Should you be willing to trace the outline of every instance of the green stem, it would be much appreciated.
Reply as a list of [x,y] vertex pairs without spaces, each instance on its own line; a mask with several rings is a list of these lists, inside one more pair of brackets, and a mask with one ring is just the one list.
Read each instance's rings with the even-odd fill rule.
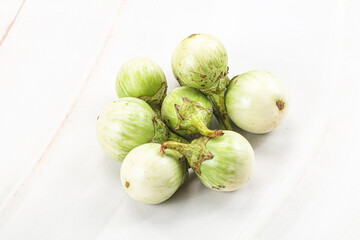
[[211,152],[206,148],[206,143],[212,138],[206,137],[201,137],[199,138],[194,140],[189,144],[182,143],[171,141],[167,141],[163,143],[162,143],[160,151],[164,154],[165,153],[165,149],[171,149],[176,151],[179,152],[185,156],[190,166],[197,174],[201,175],[201,163],[207,160],[209,160],[213,158],[213,156]]
[[231,80],[226,74],[225,78],[226,82],[226,87],[230,84]]
[[218,121],[221,128],[222,129],[224,129],[233,130],[226,110],[225,103],[225,92],[223,91],[219,92],[221,93],[216,94],[210,93],[208,96],[210,99],[212,103],[214,111],[214,115],[215,115]]
[[155,113],[153,118],[154,128],[154,135],[150,142],[158,143],[162,144],[161,143],[168,140],[169,132],[169,131],[166,125],[162,122],[160,118],[159,119]]
[[182,143],[189,143],[188,141],[174,133],[169,130],[169,133],[168,140]]
[[197,115],[192,115],[194,116],[191,116],[191,122],[194,127],[199,131],[201,135],[213,138],[218,136],[222,136],[224,134],[223,131],[219,130],[212,130],[207,127],[203,120],[196,116]]
[[154,116],[153,120],[154,126],[154,135],[150,142],[159,143],[161,144],[162,143],[165,141],[169,140],[181,142],[188,143],[188,141],[177,135],[171,132],[163,121],[160,118],[159,119],[155,113]]
[[154,111],[156,116],[161,119],[161,105],[154,104],[153,106],[153,104],[149,104],[152,108]]
[[171,149],[179,152],[184,155],[187,159],[191,158],[193,154],[193,148],[191,144],[187,143],[183,143],[172,141],[165,141],[167,142],[163,142],[160,149],[162,153],[165,153],[165,149]]
[[183,103],[180,105],[176,104],[174,105],[176,112],[178,120],[178,124],[173,130],[178,131],[182,130],[187,132],[185,133],[191,138],[199,136],[199,134],[210,137],[215,137],[223,135],[223,132],[220,130],[212,130],[207,127],[206,122],[209,122],[211,120],[213,111],[212,108],[206,108],[198,102],[197,102],[186,97],[182,97]]
[[167,87],[167,83],[168,82],[164,81],[161,86],[159,90],[152,96],[140,96],[139,98],[143,100],[149,104],[152,108],[158,117],[161,117],[161,111],[160,111],[162,103],[166,95]]

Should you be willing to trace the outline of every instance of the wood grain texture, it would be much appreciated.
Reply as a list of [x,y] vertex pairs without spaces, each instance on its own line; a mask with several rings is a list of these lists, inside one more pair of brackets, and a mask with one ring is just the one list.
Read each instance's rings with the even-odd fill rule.
[[4,0],[0,2],[0,47],[1,47],[6,38],[14,24],[16,20],[19,15],[22,8],[26,0]]
[[[113,18],[117,11],[116,7],[119,1],[109,1],[99,6],[98,2],[79,1],[75,4],[63,3],[58,5],[41,1],[33,1],[23,8],[15,26],[11,30],[12,34],[7,37],[7,44],[0,47],[0,73],[2,81],[0,100],[5,113],[2,119],[1,129],[2,133],[1,142],[12,147],[1,148],[1,163],[5,166],[0,169],[0,210],[4,207],[8,201],[31,172],[48,147],[57,132],[78,94],[100,52]],[[84,3],[89,7],[83,12]],[[101,17],[94,17],[97,13],[101,13]],[[76,17],[81,12],[82,18]]]
[[[31,67],[25,68],[27,79],[18,73],[27,64],[15,52],[27,28],[21,28],[20,18],[0,51],[0,79],[19,79],[19,85],[2,81],[1,102],[11,100],[5,109],[8,116],[2,130],[1,145],[7,144],[8,150],[1,150],[0,187],[0,200],[7,199],[0,213],[0,239],[91,239],[142,239],[150,236],[157,239],[350,239],[360,239],[360,209],[360,164],[357,152],[360,115],[358,108],[360,86],[358,68],[360,64],[359,44],[356,40],[360,35],[355,23],[360,15],[355,1],[306,1],[298,2],[257,0],[249,2],[229,1],[182,1],[177,3],[168,1],[140,1],[110,2],[100,11],[95,3],[88,11],[77,14],[83,6],[79,3],[70,10],[64,2],[55,7],[69,18],[62,30],[72,37],[72,41],[61,40],[62,44],[54,45],[40,40],[56,33],[39,28],[33,42],[40,41],[34,51],[26,50],[34,59],[26,58]],[[149,57],[159,63],[164,71],[171,89],[178,86],[171,72],[170,60],[172,51],[181,39],[194,32],[205,32],[217,36],[225,45],[229,55],[230,77],[249,70],[262,69],[271,71],[284,81],[291,94],[291,109],[283,124],[270,134],[256,135],[235,129],[247,138],[254,148],[256,157],[255,173],[248,185],[234,193],[218,193],[203,186],[194,174],[172,198],[160,205],[144,205],[129,198],[121,187],[119,175],[120,164],[108,158],[98,145],[95,134],[96,118],[106,104],[116,98],[114,86],[116,73],[123,62],[135,56]],[[25,109],[25,116],[33,116],[34,120],[22,126],[21,116],[11,111],[22,105],[11,95],[20,90],[22,101],[30,99],[25,108],[36,104],[41,110],[35,115]],[[17,126],[30,137],[18,143],[11,138],[11,130]],[[68,28],[76,21],[98,27],[86,35],[80,27]],[[26,4],[20,14],[28,14],[30,23],[37,5],[27,11]],[[59,60],[55,69],[48,59],[55,53]],[[37,65],[49,68],[44,76],[38,74]],[[91,44],[81,46],[90,35],[94,38]],[[3,190],[5,185],[17,189],[16,193]],[[78,62],[69,60],[75,51],[79,56]],[[15,185],[22,176],[27,176],[22,185]],[[52,72],[61,72],[59,77],[50,78]],[[30,169],[31,174],[23,168],[24,163]],[[19,145],[24,151],[15,152]],[[219,17],[219,8],[225,13]],[[52,99],[46,94],[50,90]],[[56,105],[55,110],[47,110]],[[61,79],[61,85],[55,85]]]

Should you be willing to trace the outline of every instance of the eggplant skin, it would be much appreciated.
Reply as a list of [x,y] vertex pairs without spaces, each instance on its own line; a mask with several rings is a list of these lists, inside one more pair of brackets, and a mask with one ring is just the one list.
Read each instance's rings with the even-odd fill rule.
[[236,190],[248,182],[254,170],[255,158],[253,149],[249,142],[241,135],[233,131],[224,131],[224,135],[222,136],[210,139],[206,144],[206,148],[212,153],[213,157],[212,159],[202,162],[200,168],[201,174],[198,176],[204,185],[211,189],[221,191],[232,191]]
[[166,78],[164,73],[159,65],[155,62],[147,58],[140,57],[131,59],[127,62],[122,65],[118,73],[116,81],[116,91],[119,98],[126,97],[131,97],[152,96],[156,94],[164,83],[166,84]]
[[254,70],[235,77],[231,81],[226,93],[226,97],[225,101],[227,111],[232,121],[239,127],[244,130],[252,133],[261,134],[269,132],[275,129],[282,122],[288,111],[289,103],[289,95],[283,83],[273,74],[269,72],[260,70]]
[[142,100],[131,97],[124,97],[126,98],[121,98],[114,101],[104,108],[97,121],[96,132],[97,138],[99,143],[102,148],[109,156],[115,160],[122,162],[126,155],[134,148],[145,143],[150,142],[154,135],[154,126],[153,122],[154,112],[148,104]]
[[193,34],[181,41],[174,51],[172,57],[172,69],[175,77],[181,86],[190,86],[197,89],[208,89],[212,87],[219,78],[227,73],[228,61],[228,56],[224,45],[216,38],[208,34],[199,33],[197,34]]
[[172,196],[184,182],[188,176],[186,161],[180,160],[177,152],[167,149],[163,156],[160,152],[161,145],[157,143],[148,143],[134,148],[126,157],[121,167],[120,174],[122,185],[130,197],[140,202],[148,204],[157,204],[166,200]]
[[[210,109],[212,108],[211,102],[207,97],[197,90],[191,87],[186,86],[182,86],[174,89],[166,96],[162,105],[161,112],[162,118],[163,120],[171,130],[184,137],[191,137],[196,134],[200,134],[196,128],[190,124],[189,125],[188,129],[175,130],[174,128],[179,124],[179,119],[177,115],[175,105],[183,105],[183,97],[185,97],[200,104],[202,107]],[[213,113],[208,113],[203,116],[204,122],[207,127],[209,127],[211,123]]]

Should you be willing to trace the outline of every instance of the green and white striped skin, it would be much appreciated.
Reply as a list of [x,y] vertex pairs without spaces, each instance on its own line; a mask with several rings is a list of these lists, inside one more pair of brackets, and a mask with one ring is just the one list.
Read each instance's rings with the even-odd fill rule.
[[[197,90],[191,87],[185,86],[176,88],[169,93],[165,98],[162,105],[161,112],[162,118],[163,120],[171,130],[182,136],[189,138],[192,138],[200,135],[200,133],[196,126],[204,128],[208,128],[211,122],[213,113],[212,112],[212,106],[210,100],[204,95]],[[198,123],[193,123],[194,120]],[[206,129],[210,132],[212,130]]]
[[175,76],[181,85],[186,86],[190,86],[197,89],[210,89],[214,84],[222,75],[226,75],[228,64],[228,58],[226,50],[223,44],[216,38],[210,35],[201,33],[202,34],[193,34],[181,41],[174,51],[172,57],[172,69]]
[[172,57],[172,69],[175,77],[181,86],[189,86],[198,89],[203,93],[209,97],[213,106],[214,113],[222,129],[226,129],[233,130],[226,111],[224,99],[224,94],[226,87],[230,81],[227,76],[228,70],[228,57],[224,45],[216,38],[210,35],[201,33],[199,34],[193,34],[181,41],[174,51]]
[[168,149],[172,149],[181,153],[186,157],[190,166],[194,171],[205,186],[211,189],[219,191],[232,191],[236,190],[248,182],[254,170],[255,158],[254,152],[249,142],[241,135],[233,131],[224,131],[224,135],[214,138],[202,137],[194,140],[189,144],[180,143],[172,141],[167,141],[162,144],[161,151]]
[[137,147],[130,151],[122,164],[120,173],[122,185],[130,197],[140,202],[148,204],[156,204],[164,201],[171,197],[184,182],[187,179],[188,173],[185,159],[180,159],[178,153],[169,149],[163,156],[160,152],[161,145],[156,143],[148,143]]
[[202,183],[209,188],[220,191],[232,191],[236,190],[248,182],[254,170],[255,158],[253,149],[249,142],[241,135],[233,131],[224,131],[224,135],[219,137],[210,139],[206,144],[206,148],[212,153],[213,157],[212,159],[202,162],[200,168],[201,174],[197,174]]
[[122,161],[129,152],[134,148],[138,146],[151,141],[154,136],[155,132],[153,119],[154,117],[154,112],[150,106],[145,102],[139,99],[130,97],[124,97],[126,98],[121,98],[114,101],[104,108],[97,121],[96,132],[97,138],[104,151],[112,158],[118,161]]
[[117,94],[119,98],[126,97],[133,97],[140,98],[148,103],[152,107],[156,106],[161,104],[166,94],[167,84],[165,75],[161,68],[157,63],[150,59],[142,57],[139,57],[131,59],[122,65],[117,75],[116,84],[116,88]]
[[251,71],[235,77],[231,81],[226,93],[226,106],[229,116],[236,125],[246,131],[260,134],[269,132],[276,128],[283,120],[288,110],[289,100],[289,95],[284,85],[276,76],[271,73],[266,71],[257,70],[255,71]]

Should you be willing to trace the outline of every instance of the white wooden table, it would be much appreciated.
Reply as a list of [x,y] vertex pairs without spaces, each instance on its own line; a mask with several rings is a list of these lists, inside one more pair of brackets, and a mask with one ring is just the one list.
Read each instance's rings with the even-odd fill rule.
[[[283,0],[265,1],[170,1],[72,0],[56,1],[34,0],[0,0],[0,240],[49,239],[300,239],[360,239],[360,141],[358,136],[360,132],[360,2],[356,0],[290,1]],[[253,135],[240,131],[253,145],[256,155],[256,167],[253,177],[247,186],[233,193],[220,193],[206,189],[192,173],[187,182],[171,199],[160,205],[144,205],[129,198],[121,186],[119,175],[120,164],[107,157],[98,145],[95,135],[96,117],[106,104],[116,98],[114,86],[117,70],[124,61],[136,56],[147,56],[159,63],[166,74],[170,90],[178,85],[171,72],[170,60],[172,51],[181,39],[195,32],[206,32],[218,37],[226,46],[229,57],[230,77],[249,70],[262,69],[271,71],[284,81],[291,94],[291,109],[284,123],[269,135]]]

